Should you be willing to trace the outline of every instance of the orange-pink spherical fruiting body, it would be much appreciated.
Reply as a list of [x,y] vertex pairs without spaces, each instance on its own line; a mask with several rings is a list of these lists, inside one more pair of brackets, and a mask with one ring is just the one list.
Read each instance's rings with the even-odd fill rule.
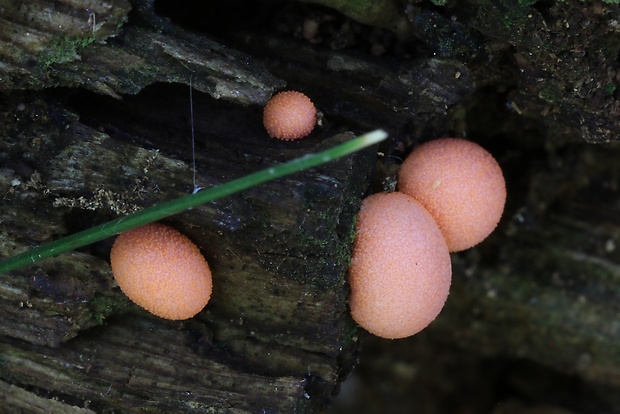
[[351,289],[350,306],[353,319],[366,330],[378,336],[391,339],[408,337],[420,331],[436,318],[443,307],[449,292],[451,280],[451,262],[446,242],[430,214],[413,197],[397,192],[371,195],[364,200],[358,216],[357,230],[349,273],[349,281]]
[[212,276],[209,266],[196,245],[175,229],[159,223],[152,223],[120,234],[115,241],[110,254],[112,272],[117,283],[125,295],[135,303],[152,313],[160,317],[173,320],[181,320],[190,318],[202,310],[209,301],[212,290]]
[[398,190],[416,198],[434,217],[446,239],[449,248],[452,252],[464,250],[477,244],[483,240],[495,229],[503,213],[506,197],[505,181],[500,167],[492,155],[477,144],[463,139],[451,138],[443,138],[422,144],[408,156],[401,167],[398,177]]
[[268,133],[271,137],[285,140],[293,140],[302,138],[308,135],[313,129],[316,123],[316,109],[313,103],[307,96],[300,92],[292,91],[285,91],[277,94],[270,99],[264,109],[263,116],[263,123]]

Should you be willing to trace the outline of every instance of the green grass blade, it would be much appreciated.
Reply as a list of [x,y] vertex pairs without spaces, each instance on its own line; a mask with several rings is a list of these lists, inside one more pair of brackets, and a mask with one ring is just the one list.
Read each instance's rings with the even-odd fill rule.
[[0,261],[0,274],[34,263],[40,260],[90,244],[131,229],[165,218],[201,204],[221,198],[271,180],[278,178],[334,160],[360,150],[383,140],[387,137],[387,133],[381,130],[376,130],[321,152],[313,154],[309,154],[285,163],[259,171],[221,185],[207,189],[166,202],[151,207],[124,217],[111,221],[37,247],[7,259]]

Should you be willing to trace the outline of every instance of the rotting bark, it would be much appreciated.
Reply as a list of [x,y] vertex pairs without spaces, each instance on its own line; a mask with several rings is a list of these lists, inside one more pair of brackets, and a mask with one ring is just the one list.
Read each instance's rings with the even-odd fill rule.
[[[355,331],[347,316],[344,274],[348,261],[354,215],[373,156],[368,152],[196,208],[168,221],[197,242],[213,268],[215,291],[207,310],[189,322],[162,324],[134,306],[114,287],[107,260],[110,240],[2,276],[3,380],[44,389],[75,405],[103,408],[141,409],[140,399],[153,409],[199,411],[206,406],[225,411],[231,407],[238,412],[253,412],[258,406],[274,412],[289,412],[304,406],[319,406],[337,384],[341,369],[354,364]],[[151,112],[152,119],[130,111],[133,105],[141,109],[150,100],[149,112],[154,110],[156,97],[146,95],[118,104],[120,113],[133,117],[135,125],[126,120],[122,130],[101,120],[105,134],[85,125],[63,109],[21,96],[27,107],[23,113],[6,114],[4,126],[15,132],[2,141],[2,154],[7,160],[2,182],[2,257],[22,251],[35,241],[44,241],[192,191],[191,158],[184,160],[190,145],[186,128],[174,133],[179,120]],[[210,118],[209,130],[197,123],[197,185],[208,187],[352,137],[351,133],[309,140],[293,148],[278,140],[256,141],[252,124],[260,124],[260,109],[223,108],[212,99],[197,97],[195,111]],[[167,359],[169,378],[164,384],[157,374],[167,362],[157,359],[156,353]],[[170,352],[165,332],[178,337],[178,348]],[[237,129],[224,126],[233,117],[248,117],[252,121],[236,123]],[[132,383],[136,370],[143,385],[135,389]],[[171,100],[164,96],[161,108],[169,113]],[[37,126],[25,131],[14,124],[21,122]],[[216,139],[221,129],[228,129],[227,140]],[[43,374],[32,376],[42,364],[47,367]],[[132,344],[140,339],[145,343],[136,350]],[[208,381],[195,378],[202,369]],[[105,393],[107,388],[117,388],[118,394]],[[190,393],[179,399],[178,388]],[[141,331],[133,325],[148,326],[156,326]],[[82,368],[89,364],[100,367],[94,370]],[[102,108],[98,100],[91,109]],[[155,91],[160,97],[166,88]]]
[[[47,411],[28,400],[32,393],[60,401],[73,409],[141,411],[145,408],[156,411],[273,412],[309,411],[325,402],[355,359],[356,341],[354,327],[347,315],[345,277],[355,212],[373,161],[371,151],[198,208],[168,221],[197,242],[213,267],[215,292],[207,310],[191,321],[165,324],[134,307],[114,286],[107,261],[110,240],[2,276],[2,377],[4,381],[2,410]],[[81,122],[57,93],[7,93],[3,94],[2,187],[3,196],[1,253],[3,257],[22,251],[32,244],[56,238],[116,216],[192,191],[187,89],[160,89],[125,103],[88,95],[68,104],[84,108],[82,116],[100,127],[103,133]],[[135,93],[152,82],[192,81],[195,88],[212,96],[195,95],[197,119],[197,185],[208,187],[353,137],[351,133],[325,135],[293,145],[269,139],[258,141],[256,135],[266,137],[261,127],[260,108],[275,88],[285,84],[238,52],[167,26],[166,35],[141,25],[127,25],[119,37],[100,44],[93,41],[63,58],[41,51],[44,46],[55,46],[54,33],[39,36],[42,46],[32,56],[18,55],[4,74],[3,89],[78,86],[118,98],[122,94]],[[36,58],[45,60],[24,75],[23,64]],[[31,12],[46,3],[33,3],[26,12]],[[145,20],[149,15],[143,5],[138,6]],[[103,21],[104,12],[90,8]],[[79,5],[69,15],[84,12]]]
[[[327,47],[237,26],[218,40],[182,29],[155,11],[153,1],[122,2],[106,2],[29,2],[27,7],[7,6],[0,17],[0,41],[2,102],[0,257],[192,190],[187,88],[160,82],[188,84],[191,75],[196,92],[197,184],[208,187],[291,158],[379,126],[392,133],[375,177],[375,190],[390,187],[400,159],[417,140],[466,132],[498,154],[509,181],[509,204],[503,226],[485,245],[454,257],[455,283],[446,311],[428,333],[484,355],[520,356],[608,385],[617,386],[618,349],[614,315],[618,272],[614,247],[620,243],[617,229],[608,225],[617,215],[617,196],[604,217],[594,214],[600,204],[573,204],[576,184],[597,179],[600,165],[606,165],[611,188],[618,182],[611,164],[585,161],[604,156],[583,146],[564,149],[566,141],[608,142],[618,139],[617,27],[611,18],[619,6],[597,2],[594,6],[548,1],[536,8],[523,2],[459,2],[450,8],[426,10],[413,1],[404,15],[412,26],[409,40],[387,40],[384,46],[415,51],[379,57],[340,47]],[[43,399],[60,412],[118,410],[254,412],[310,412],[325,403],[357,360],[357,333],[347,313],[345,277],[356,209],[369,180],[373,155],[368,152],[180,214],[168,221],[197,242],[214,269],[215,289],[212,301],[201,315],[183,324],[161,321],[133,306],[114,286],[107,261],[111,240],[4,275],[0,285],[0,366],[1,410],[18,406],[27,412],[45,412]],[[260,107],[273,92],[286,84],[309,93],[323,114],[323,125],[307,140],[290,144],[268,139],[261,126]],[[550,157],[549,165],[531,162],[542,154]],[[574,174],[555,171],[556,163]],[[33,92],[50,87],[80,87]],[[35,40],[26,42],[27,27]],[[567,205],[559,214],[551,207]]]
[[214,97],[243,104],[264,104],[275,88],[282,87],[285,83],[270,75],[260,65],[250,66],[251,58],[227,48],[207,38],[194,35],[176,28],[164,20],[157,18],[152,9],[152,1],[136,2],[132,16],[136,23],[126,24],[132,6],[127,0],[115,0],[108,2],[77,1],[67,4],[42,0],[21,4],[17,2],[1,10],[0,29],[9,36],[0,38],[0,54],[4,63],[1,80],[3,89],[38,89],[57,86],[80,87],[115,97],[125,94],[135,94],[147,85],[157,82],[174,82],[187,83],[192,74],[197,75],[193,87]]
[[487,43],[486,52],[490,52],[489,59],[501,58],[507,54],[519,73],[514,78],[516,83],[507,97],[507,104],[518,113],[541,120],[545,124],[547,139],[574,141],[577,137],[591,143],[604,143],[620,141],[620,105],[617,88],[620,83],[620,73],[618,69],[618,56],[620,52],[620,28],[617,17],[620,13],[620,5],[602,2],[594,2],[588,5],[571,2],[538,2],[537,7],[527,7],[528,2],[480,1],[476,0],[471,3],[477,12],[466,24],[494,41]]

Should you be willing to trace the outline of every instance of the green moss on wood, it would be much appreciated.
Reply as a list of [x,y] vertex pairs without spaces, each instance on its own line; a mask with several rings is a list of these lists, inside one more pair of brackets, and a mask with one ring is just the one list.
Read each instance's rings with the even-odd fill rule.
[[80,60],[80,54],[81,50],[96,40],[95,36],[71,38],[60,37],[56,36],[51,41],[46,52],[41,57],[39,63],[43,68],[47,68],[54,64],[61,64],[70,62]]

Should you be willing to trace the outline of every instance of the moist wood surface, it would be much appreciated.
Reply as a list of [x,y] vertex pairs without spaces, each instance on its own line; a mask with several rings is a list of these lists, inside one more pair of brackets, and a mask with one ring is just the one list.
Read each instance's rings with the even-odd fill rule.
[[[362,25],[327,8],[293,4],[278,13],[267,3],[231,15],[233,8],[187,10],[185,15],[162,2],[113,0],[108,2],[32,0],[28,4],[8,3],[0,15],[0,258],[194,190],[188,97],[190,78],[194,89],[197,186],[209,187],[334,144],[379,126],[391,133],[388,142],[374,149],[201,206],[166,221],[196,242],[214,270],[214,295],[206,310],[187,322],[169,322],[153,317],[129,302],[114,284],[108,261],[111,239],[0,276],[0,411],[15,412],[315,412],[325,405],[357,362],[361,334],[370,352],[389,346],[358,331],[348,314],[346,274],[354,232],[354,220],[362,195],[395,187],[394,173],[414,143],[445,135],[468,136],[498,157],[508,183],[508,203],[504,218],[491,238],[473,250],[453,255],[454,283],[442,316],[422,335],[392,345],[391,379],[406,385],[398,360],[413,358],[424,373],[447,347],[477,358],[522,358],[605,390],[618,388],[620,354],[617,321],[619,277],[617,247],[620,242],[617,149],[591,145],[619,140],[617,34],[618,5],[596,1],[594,6],[561,2],[522,2],[470,1],[440,8],[416,2],[388,2],[387,16],[361,17],[334,1],[333,7],[379,29]],[[261,124],[262,106],[276,90],[297,88],[311,97],[321,113],[321,123],[309,138],[295,143],[269,139]],[[411,392],[394,386],[384,399],[402,410],[417,409],[401,399]],[[381,375],[362,359],[362,375],[373,390],[382,390]],[[359,405],[371,409],[378,393],[361,393]],[[319,22],[319,30],[309,37],[303,28],[310,19]],[[434,403],[446,409],[450,395],[438,393]],[[614,405],[613,392],[600,392],[596,399]],[[385,26],[396,12],[398,27]],[[410,387],[433,396],[417,382]],[[265,24],[252,26],[249,14]]]

